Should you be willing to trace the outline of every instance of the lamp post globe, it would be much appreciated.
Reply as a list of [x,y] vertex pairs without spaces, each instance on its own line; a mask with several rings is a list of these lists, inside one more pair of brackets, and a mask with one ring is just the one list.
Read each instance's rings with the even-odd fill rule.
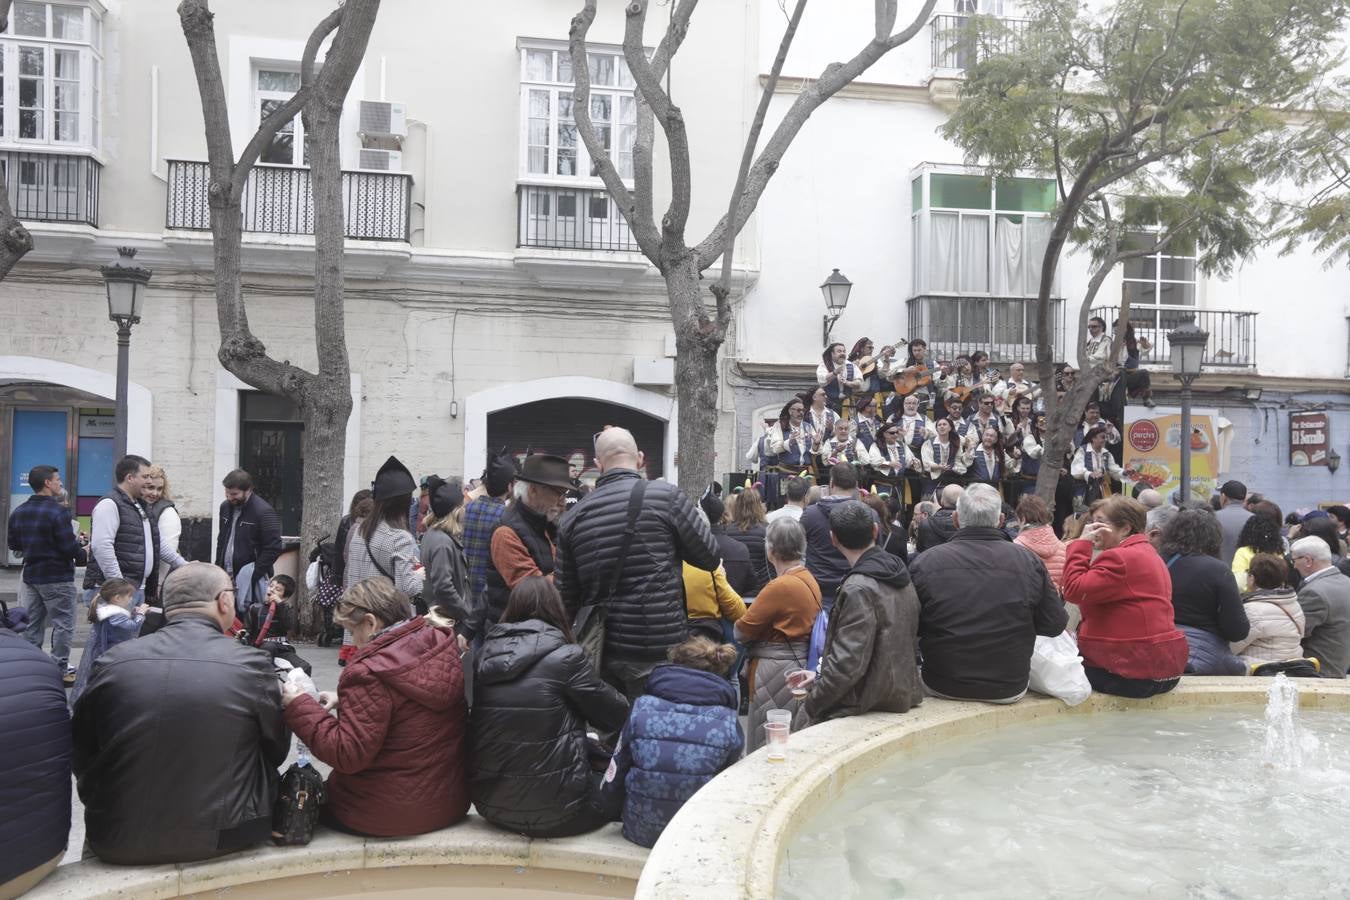
[[846,307],[852,287],[852,282],[840,272],[839,268],[834,268],[831,273],[820,286],[827,312],[823,319],[824,323],[823,344],[827,346],[830,342],[830,331]]
[[1192,383],[1201,373],[1208,344],[1209,334],[1191,321],[1186,321],[1167,334],[1173,375],[1181,382],[1181,418],[1179,431],[1180,471],[1180,496],[1183,503],[1191,500],[1191,423]]
[[126,455],[128,418],[129,344],[132,325],[140,321],[148,283],[152,274],[150,270],[131,264],[137,252],[134,247],[120,247],[118,262],[101,268],[105,284],[110,320],[117,324],[118,357],[116,387],[116,420],[114,446],[114,459],[119,460]]

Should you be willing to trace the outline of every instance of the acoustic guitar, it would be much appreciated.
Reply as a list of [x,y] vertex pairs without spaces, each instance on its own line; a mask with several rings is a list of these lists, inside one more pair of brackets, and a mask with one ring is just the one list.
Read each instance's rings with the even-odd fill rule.
[[[875,372],[880,361],[879,357],[869,355],[861,357],[855,363],[863,377],[868,378]],[[887,350],[895,350],[890,345],[882,347],[883,356]]]
[[918,363],[909,370],[902,372],[894,377],[892,381],[895,392],[902,396],[907,396],[924,387],[932,384],[931,370],[924,364]]

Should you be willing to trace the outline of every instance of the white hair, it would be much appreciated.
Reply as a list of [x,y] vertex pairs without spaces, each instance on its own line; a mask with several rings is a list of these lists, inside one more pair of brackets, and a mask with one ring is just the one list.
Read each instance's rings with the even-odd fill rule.
[[516,500],[525,501],[527,497],[530,483],[516,478],[513,484],[513,493]]
[[1146,531],[1163,530],[1180,510],[1174,506],[1158,506],[1148,510],[1146,516]]
[[960,527],[998,527],[1002,513],[1002,500],[997,490],[988,484],[978,483],[970,485],[961,495],[955,505]]
[[806,538],[804,530],[797,520],[789,517],[781,517],[768,523],[766,530],[765,543],[766,553],[784,562],[791,561],[798,561],[804,558],[806,547]]
[[1309,536],[1294,541],[1289,549],[1291,557],[1306,556],[1320,563],[1331,563],[1333,558],[1330,546],[1319,536]]

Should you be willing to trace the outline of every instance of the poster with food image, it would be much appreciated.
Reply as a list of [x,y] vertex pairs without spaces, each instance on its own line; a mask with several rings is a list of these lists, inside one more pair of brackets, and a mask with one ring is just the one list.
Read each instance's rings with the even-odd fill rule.
[[1190,434],[1182,435],[1180,409],[1127,407],[1123,453],[1123,466],[1129,486],[1138,483],[1157,490],[1167,497],[1180,486],[1181,449],[1184,441],[1190,452],[1192,499],[1206,502],[1217,488],[1225,468],[1226,455],[1221,452],[1231,426],[1212,409],[1192,410]]

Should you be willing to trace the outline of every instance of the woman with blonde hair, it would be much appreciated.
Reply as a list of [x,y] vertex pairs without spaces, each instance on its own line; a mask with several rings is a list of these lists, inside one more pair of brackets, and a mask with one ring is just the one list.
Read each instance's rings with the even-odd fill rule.
[[336,620],[349,631],[356,651],[339,678],[336,694],[323,693],[316,699],[288,684],[282,688],[285,722],[317,759],[333,767],[327,780],[328,802],[322,809],[323,821],[335,829],[366,836],[393,837],[420,834],[444,828],[465,817],[469,804],[466,745],[467,711],[460,657],[453,632],[414,614],[409,598],[386,578],[378,576],[354,583],[337,603]]
[[[165,542],[177,550],[182,531],[181,518],[171,498],[170,485],[163,467],[157,464],[150,466],[142,490],[141,499],[145,504],[149,517],[157,523],[162,546]],[[158,585],[163,585],[169,571],[169,564],[161,559],[158,565]]]
[[472,612],[469,604],[467,563],[461,540],[464,494],[459,477],[429,483],[429,508],[423,524],[425,529],[420,543],[421,559],[425,571],[424,594],[428,608],[437,610],[441,616],[449,620],[460,637],[461,651],[467,647]]

